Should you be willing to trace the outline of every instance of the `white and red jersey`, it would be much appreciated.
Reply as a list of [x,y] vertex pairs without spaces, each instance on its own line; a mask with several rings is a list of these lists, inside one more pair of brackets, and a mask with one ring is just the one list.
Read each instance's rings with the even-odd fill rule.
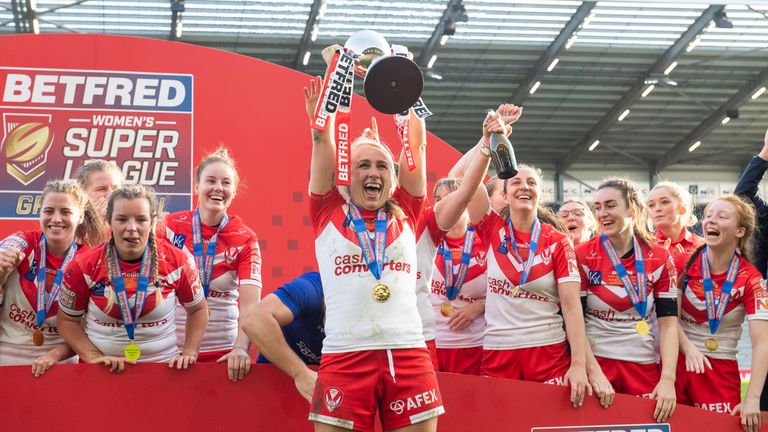
[[[637,322],[643,319],[654,328],[658,322],[655,316],[655,299],[666,298],[677,299],[676,271],[669,252],[663,246],[654,244],[649,248],[640,243],[644,259],[647,296],[647,305],[645,317],[640,317],[616,272],[598,236],[576,247],[576,253],[582,280],[581,296],[586,296],[587,307],[585,323],[587,336],[595,356],[644,364],[657,362],[658,358],[655,342],[658,332],[653,330],[646,335],[640,335],[636,330]],[[622,257],[621,260],[635,287],[637,282],[634,252],[628,257]]]
[[[412,197],[402,189],[397,189],[392,197],[404,211],[406,217],[401,220],[390,216],[387,228],[385,257],[380,281],[391,289],[391,296],[384,302],[378,302],[372,297],[377,281],[369,269],[363,256],[353,224],[345,224],[349,207],[336,188],[321,196],[310,194],[310,209],[316,241],[315,249],[323,287],[326,310],[325,337],[323,344],[323,354],[367,350],[426,347],[420,318],[417,308],[415,284],[417,268],[415,226],[423,206],[423,198]],[[371,235],[377,213],[360,209]]]
[[677,239],[673,240],[667,237],[659,230],[654,232],[655,237],[658,239],[659,243],[669,251],[677,270],[678,274],[683,271],[688,257],[696,248],[704,243],[704,239],[684,228],[680,235]]
[[[15,232],[0,242],[0,249],[12,247],[22,251],[26,256],[8,277],[4,285],[4,297],[0,311],[0,366],[31,364],[34,360],[57,346],[67,344],[60,335],[56,324],[57,320],[58,302],[52,304],[40,328],[44,337],[44,343],[40,346],[34,345],[32,338],[34,330],[38,328],[36,320],[37,290],[36,280],[39,266],[40,254],[39,242],[43,233],[39,231]],[[50,294],[53,283],[64,259],[63,257],[55,257],[46,251],[46,292]],[[73,357],[60,363],[72,363],[77,361],[77,357]],[[86,249],[78,249],[78,254],[85,253]]]
[[[436,329],[437,333],[436,344],[437,348],[458,348],[479,347],[483,345],[484,334],[486,323],[483,315],[474,320],[466,329],[459,331],[449,330],[447,323],[449,318],[443,315],[440,310],[442,304],[448,300],[446,293],[444,258],[443,254],[437,254],[435,261],[435,269],[431,283],[431,313],[436,319]],[[475,234],[467,274],[460,292],[451,302],[457,308],[462,308],[479,300],[485,299],[487,290],[487,250],[479,237]],[[461,260],[464,243],[464,236],[456,239],[445,237],[445,241],[453,256],[454,270],[457,273]]]
[[[225,228],[218,235],[214,260],[207,301],[210,309],[209,321],[201,345],[200,352],[208,352],[232,349],[238,332],[239,309],[238,304],[240,286],[248,289],[261,288],[261,257],[256,234],[245,225],[240,217],[232,216]],[[192,225],[194,211],[183,211],[166,216],[164,233],[165,237],[194,260]],[[181,348],[184,342],[186,310],[179,304],[176,311],[176,323],[177,345]],[[203,251],[207,251],[209,241],[216,233],[218,228],[201,224],[203,243]]]
[[[702,277],[701,258],[698,254],[691,266],[685,274],[684,284],[682,287],[681,326],[686,335],[699,351],[712,358],[727,360],[736,360],[737,348],[742,332],[742,327],[745,317],[749,320],[768,320],[768,291],[766,291],[765,282],[758,270],[743,257],[739,255],[739,267],[726,309],[715,335],[711,334],[707,315]],[[726,273],[712,275],[714,297],[719,300]],[[717,338],[720,347],[714,352],[710,352],[705,349],[705,340],[711,337]]]
[[519,285],[529,253],[530,232],[515,230],[514,237],[522,262],[515,257],[512,247],[508,247],[508,254],[499,253],[499,246],[505,241],[507,221],[491,210],[474,228],[487,248],[487,291],[485,316],[487,323],[484,341],[484,350],[507,350],[556,344],[565,341],[564,321],[559,312],[558,284],[580,281],[572,245],[568,237],[550,225],[542,223],[539,242],[527,280],[515,295],[515,287]]
[[[177,300],[187,308],[202,302],[204,296],[193,261],[168,242],[161,239],[157,241],[160,286],[156,287],[150,279],[144,306],[139,317],[135,319],[135,342],[141,349],[140,362],[159,362],[168,360],[177,355],[175,313]],[[130,342],[125,329],[113,287],[108,275],[109,271],[105,251],[106,243],[77,256],[65,272],[64,283],[59,296],[59,307],[70,316],[85,316],[85,330],[92,343],[105,355],[122,357],[125,348]],[[135,296],[141,263],[120,260],[119,264],[123,275],[130,309],[135,311]]]
[[439,244],[445,236],[446,232],[439,227],[433,207],[425,207],[419,220],[416,232],[417,244],[417,270],[416,291],[418,311],[421,317],[425,341],[434,340],[436,336],[436,319],[432,308],[430,291],[437,252]]

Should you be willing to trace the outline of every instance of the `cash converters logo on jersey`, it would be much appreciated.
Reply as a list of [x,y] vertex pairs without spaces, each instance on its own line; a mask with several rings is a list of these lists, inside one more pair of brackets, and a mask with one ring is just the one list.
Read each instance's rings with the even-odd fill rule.
[[531,429],[531,432],[603,432],[671,432],[670,424],[630,424],[628,425],[610,425],[588,426],[576,426],[554,427],[535,427]]
[[193,76],[180,74],[108,71],[10,68],[0,67],[0,111],[3,129],[2,154],[5,170],[0,171],[0,218],[34,218],[39,213],[42,189],[48,180],[75,177],[78,168],[87,160],[104,159],[116,162],[128,184],[141,184],[154,187],[166,210],[172,212],[190,208],[192,196],[191,174],[193,158]]

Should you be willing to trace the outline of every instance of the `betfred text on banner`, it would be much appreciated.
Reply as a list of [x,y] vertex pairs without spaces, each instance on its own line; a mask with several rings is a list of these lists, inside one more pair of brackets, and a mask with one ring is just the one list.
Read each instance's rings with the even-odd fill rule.
[[192,135],[193,77],[188,75],[130,72],[11,68],[0,68],[0,118],[2,122],[2,145],[0,152],[0,218],[34,218],[39,212],[42,190],[48,180],[74,178],[79,167],[88,160],[99,159],[115,161],[120,168],[127,183],[152,186],[163,203],[164,209],[171,212],[191,208]]

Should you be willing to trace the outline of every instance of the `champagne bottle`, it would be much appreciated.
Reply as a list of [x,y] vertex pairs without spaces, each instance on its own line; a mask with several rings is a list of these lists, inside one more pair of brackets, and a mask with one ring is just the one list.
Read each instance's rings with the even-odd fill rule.
[[491,159],[497,173],[498,178],[505,180],[514,177],[518,172],[514,150],[509,140],[504,134],[497,132],[493,132],[490,136],[490,145]]

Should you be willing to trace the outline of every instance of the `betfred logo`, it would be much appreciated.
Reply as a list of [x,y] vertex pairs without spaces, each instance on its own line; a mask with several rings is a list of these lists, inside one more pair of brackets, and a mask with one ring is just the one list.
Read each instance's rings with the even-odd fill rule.
[[404,400],[397,400],[390,403],[390,409],[394,412],[399,415],[406,411],[410,411],[439,401],[436,393],[436,389],[431,389],[431,390],[408,397]]
[[190,80],[185,76],[162,75],[158,74],[118,73],[98,71],[50,71],[44,74],[36,70],[25,71],[19,70],[7,74],[4,81],[2,99],[2,103],[13,103],[39,105],[77,105],[116,108],[135,107],[161,109],[176,109],[182,107],[186,109],[191,99],[188,92]]
[[343,392],[339,389],[335,387],[327,387],[324,392],[324,402],[326,407],[329,412],[331,412],[338,408],[342,402],[343,398]]
[[628,425],[609,425],[587,426],[544,427],[535,427],[531,429],[531,432],[542,432],[546,431],[561,432],[671,432],[670,424],[630,424]]
[[173,213],[191,207],[192,179],[188,174],[192,168],[193,135],[192,131],[193,75],[182,74],[87,70],[72,70],[0,67],[0,110],[3,130],[0,136],[1,169],[0,178],[0,218],[36,218],[41,206],[40,195],[46,182],[53,179],[72,179],[80,166],[87,161],[95,159],[114,161],[120,169],[126,184],[140,184],[153,187],[166,210]]
[[46,164],[53,137],[50,125],[51,115],[12,114],[3,114],[3,121],[4,136],[2,146],[3,153],[6,163],[6,172],[22,184],[26,186],[45,173]]

